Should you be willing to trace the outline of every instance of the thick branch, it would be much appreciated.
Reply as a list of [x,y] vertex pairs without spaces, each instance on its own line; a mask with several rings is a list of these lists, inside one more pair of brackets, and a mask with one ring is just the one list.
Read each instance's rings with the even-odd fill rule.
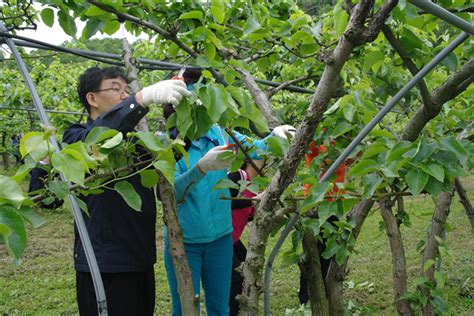
[[411,141],[415,141],[424,127],[431,119],[438,115],[441,110],[444,103],[454,98],[466,89],[474,80],[474,60],[472,59],[463,65],[459,71],[451,75],[444,84],[437,88],[432,94],[431,103],[425,104],[420,108],[417,111],[407,124],[402,134],[401,139]]
[[[125,70],[127,74],[127,78],[129,82],[129,86],[134,94],[141,90],[141,87],[139,81],[138,74],[138,70],[135,65],[136,61],[132,56],[131,48],[126,38],[122,39],[123,47],[123,58],[125,65]],[[149,131],[148,124],[146,118],[147,117],[143,117],[136,126],[139,131]]]
[[462,184],[459,178],[456,177],[454,181],[455,187],[456,190],[459,196],[461,204],[463,205],[471,226],[471,231],[474,232],[474,211],[472,205]]
[[280,125],[278,118],[273,111],[273,108],[267,96],[263,91],[257,84],[252,76],[248,72],[243,69],[236,67],[236,71],[240,73],[242,79],[260,110],[266,119],[270,127],[273,128]]
[[[422,264],[422,268],[430,260],[435,260],[438,253],[438,247],[439,245],[437,239],[441,238],[441,234],[445,226],[451,203],[453,194],[450,192],[441,192],[433,214],[431,225],[423,255]],[[421,272],[430,282],[435,283],[434,278],[435,264],[430,265],[432,266]],[[434,315],[432,308],[433,308],[429,300],[423,309],[423,315]],[[425,295],[429,297],[430,293],[429,289],[423,287],[421,290]]]
[[163,174],[157,170],[159,177],[158,187],[163,208],[163,213],[164,221],[168,228],[169,252],[172,258],[178,285],[178,290],[180,298],[183,315],[198,315],[197,303],[199,302],[199,297],[195,297],[195,296],[191,271],[188,263],[188,259],[184,248],[182,231],[177,216],[177,206],[173,186],[168,182]]
[[317,244],[318,242],[312,231],[305,231],[304,233],[302,242],[305,255],[304,261],[300,263],[301,270],[307,281],[309,299],[311,307],[312,315],[325,316],[330,315],[329,308],[329,301],[326,294],[326,290],[322,273],[321,262],[320,263],[321,258]]
[[[348,258],[340,267],[334,258],[332,258],[328,270],[325,281],[327,291],[330,302],[330,309],[331,315],[340,315],[344,313],[343,296],[343,283],[346,273],[346,269]],[[349,212],[346,217],[346,221],[354,221],[355,225],[352,231],[353,238],[356,240],[361,230],[362,226],[374,203],[374,200],[370,200],[364,199]]]
[[403,243],[400,230],[396,218],[392,212],[392,204],[389,199],[384,199],[379,202],[381,208],[380,211],[386,227],[387,234],[390,244],[392,259],[394,300],[399,315],[412,315],[410,304],[407,300],[401,298],[401,296],[407,292],[406,260],[405,256]]

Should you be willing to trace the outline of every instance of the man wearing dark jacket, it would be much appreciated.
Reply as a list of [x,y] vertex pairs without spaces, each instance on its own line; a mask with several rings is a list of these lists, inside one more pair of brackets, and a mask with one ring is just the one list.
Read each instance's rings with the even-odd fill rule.
[[[143,200],[141,212],[137,212],[130,208],[116,191],[107,189],[102,193],[97,195],[91,194],[82,198],[87,205],[89,216],[84,214],[84,218],[104,284],[109,315],[153,315],[155,300],[155,286],[153,265],[156,261],[155,228],[156,216],[155,191],[142,186],[139,175],[135,175],[128,179]],[[70,144],[79,141],[84,141],[90,130],[97,126],[104,126],[125,133],[132,131],[141,118],[145,116],[149,110],[147,106],[152,103],[179,103],[182,97],[190,94],[181,80],[165,80],[145,88],[135,95],[131,95],[124,74],[117,68],[102,68],[94,67],[87,70],[79,79],[78,90],[79,97],[89,113],[89,117],[86,124],[74,124],[64,132],[63,142]],[[91,276],[83,248],[76,229],[75,235],[74,258],[76,273],[76,287],[80,315],[97,315],[96,298]]]

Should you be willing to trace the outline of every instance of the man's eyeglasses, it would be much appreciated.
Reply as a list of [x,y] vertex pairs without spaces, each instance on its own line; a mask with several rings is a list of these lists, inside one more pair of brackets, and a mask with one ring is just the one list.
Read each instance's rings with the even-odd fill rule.
[[131,95],[132,93],[131,89],[128,86],[124,88],[113,87],[104,89],[97,90],[94,92],[111,91],[117,95],[121,95],[124,93],[128,95]]

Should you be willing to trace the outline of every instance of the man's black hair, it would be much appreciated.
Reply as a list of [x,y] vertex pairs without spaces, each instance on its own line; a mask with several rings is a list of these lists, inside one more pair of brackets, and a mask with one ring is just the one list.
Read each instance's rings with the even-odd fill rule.
[[101,82],[106,79],[121,78],[128,83],[128,81],[124,73],[121,68],[115,67],[104,68],[96,67],[91,67],[84,72],[79,78],[79,81],[77,89],[79,98],[83,104],[89,114],[90,114],[90,105],[87,100],[86,95],[90,92],[94,92],[100,89]]

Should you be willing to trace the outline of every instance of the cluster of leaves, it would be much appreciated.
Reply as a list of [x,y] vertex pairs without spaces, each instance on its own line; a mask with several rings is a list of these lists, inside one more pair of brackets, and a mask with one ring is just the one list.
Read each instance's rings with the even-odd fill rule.
[[[168,140],[166,144],[151,132],[143,133],[131,133],[125,138],[121,132],[103,127],[98,127],[91,130],[84,142],[79,142],[63,146],[60,151],[56,152],[49,139],[54,130],[47,130],[43,132],[30,132],[21,139],[20,150],[25,162],[12,177],[1,176],[2,192],[0,198],[0,231],[2,240],[10,250],[15,260],[19,260],[26,244],[25,220],[30,222],[34,225],[38,225],[43,222],[33,208],[39,202],[46,204],[52,203],[57,199],[64,199],[69,193],[74,196],[85,213],[88,207],[78,198],[79,194],[99,194],[104,190],[115,189],[133,210],[141,211],[141,199],[132,186],[126,179],[138,174],[143,185],[148,188],[153,188],[158,180],[155,169],[159,170],[171,184],[174,180],[173,174],[175,162],[174,151],[186,155],[181,142]],[[33,193],[35,196],[25,194],[20,187],[21,182],[34,167],[42,168],[48,171],[48,178],[45,182],[45,188]],[[145,148],[147,157],[140,158],[141,163],[137,160]],[[40,164],[46,159],[50,160],[48,164]],[[59,173],[63,173],[64,177],[58,177]]]

